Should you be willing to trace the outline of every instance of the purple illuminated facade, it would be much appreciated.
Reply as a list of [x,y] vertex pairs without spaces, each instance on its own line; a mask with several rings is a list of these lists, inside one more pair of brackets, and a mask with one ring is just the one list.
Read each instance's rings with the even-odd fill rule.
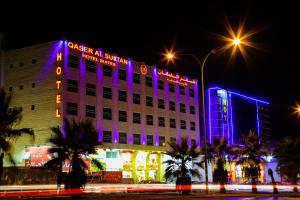
[[[36,141],[33,145],[50,145],[46,143],[51,134],[49,127],[54,126],[63,127],[63,118],[79,120],[87,118],[92,120],[98,132],[98,140],[104,144],[104,148],[99,148],[98,158],[105,162],[108,170],[114,171],[122,170],[124,178],[132,178],[136,181],[142,179],[151,179],[162,180],[164,155],[169,140],[179,143],[182,137],[188,137],[189,144],[194,143],[199,147],[200,143],[198,84],[197,80],[190,79],[161,69],[155,66],[151,66],[112,54],[106,52],[101,49],[89,47],[85,44],[66,41],[56,41],[54,42],[46,43],[7,52],[4,73],[5,78],[4,85],[7,91],[14,92],[14,106],[23,106],[23,120],[20,126],[31,127],[36,131]],[[24,150],[29,143],[25,142],[19,144],[17,149],[20,165],[24,165]],[[21,71],[20,78],[16,76],[16,68]],[[23,68],[15,67],[19,63],[25,63]],[[35,88],[28,89],[27,85],[36,85]],[[19,90],[20,85],[24,85],[24,91]],[[34,107],[34,111],[27,110],[29,106]],[[35,61],[28,65],[31,59]]]
[[269,115],[270,103],[266,101],[262,100],[249,96],[230,90],[224,89],[217,87],[212,87],[207,89],[208,105],[208,134],[209,142],[211,143],[215,137],[223,137],[227,140],[229,144],[238,144],[240,141],[242,135],[247,133],[250,130],[257,132],[260,137],[264,137],[270,133],[270,122]]

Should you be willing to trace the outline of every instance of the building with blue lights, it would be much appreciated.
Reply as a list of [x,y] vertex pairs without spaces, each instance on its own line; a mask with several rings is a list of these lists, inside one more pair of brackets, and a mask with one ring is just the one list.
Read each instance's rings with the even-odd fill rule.
[[249,96],[230,90],[224,89],[217,87],[208,88],[208,127],[207,136],[211,144],[213,138],[222,136],[227,140],[229,144],[238,144],[240,140],[242,135],[247,134],[251,130],[257,132],[260,138],[267,137],[270,133],[270,118],[269,114],[270,108],[270,103],[266,101]]

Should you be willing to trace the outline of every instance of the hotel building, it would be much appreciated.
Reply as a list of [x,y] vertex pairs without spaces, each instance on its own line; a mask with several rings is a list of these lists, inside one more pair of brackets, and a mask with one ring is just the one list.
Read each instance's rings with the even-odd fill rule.
[[[163,154],[167,147],[167,141],[175,141],[179,143],[182,137],[187,137],[189,144],[194,143],[200,146],[199,117],[198,85],[197,81],[167,71],[160,68],[109,53],[97,48],[92,48],[88,46],[70,41],[56,41],[8,51],[4,53],[4,63],[2,71],[4,72],[4,89],[12,95],[12,107],[17,107],[23,111],[23,118],[17,128],[28,127],[33,129],[35,133],[35,141],[28,136],[23,136],[16,140],[14,148],[14,155],[18,166],[41,166],[50,158],[46,151],[50,144],[46,142],[52,135],[50,127],[56,126],[63,127],[63,118],[79,120],[87,118],[92,120],[98,132],[98,140],[104,144],[99,146],[98,153],[92,156],[104,163],[106,171],[122,171],[123,179],[130,178],[136,182],[149,179],[162,180],[164,171],[162,163],[165,158]],[[94,166],[89,166],[91,172]]]

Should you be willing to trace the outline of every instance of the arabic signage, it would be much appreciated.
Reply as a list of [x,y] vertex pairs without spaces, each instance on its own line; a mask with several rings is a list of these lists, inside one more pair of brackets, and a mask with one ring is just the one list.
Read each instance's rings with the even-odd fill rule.
[[188,78],[184,78],[184,77],[177,75],[179,74],[174,74],[167,71],[159,70],[158,71],[158,75],[167,79],[167,81],[174,83],[176,83],[183,86],[193,85],[197,82],[194,80],[189,80]]
[[73,50],[80,52],[82,52],[82,58],[95,62],[108,65],[115,67],[117,63],[123,64],[126,65],[128,64],[128,59],[116,56],[117,55],[110,54],[102,51],[98,49],[92,48],[72,42],[68,42],[68,47]]

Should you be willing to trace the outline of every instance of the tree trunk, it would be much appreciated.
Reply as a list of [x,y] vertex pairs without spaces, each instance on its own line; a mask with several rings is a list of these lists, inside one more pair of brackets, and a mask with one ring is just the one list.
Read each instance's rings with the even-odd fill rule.
[[271,176],[273,188],[273,192],[274,194],[278,194],[279,193],[277,188],[276,183],[272,172]]
[[256,179],[252,177],[252,182],[251,180],[252,186],[252,193],[255,193],[256,195],[257,192]]
[[3,165],[4,153],[1,153],[0,156],[0,185],[2,181],[3,168]]
[[220,184],[220,193],[224,193],[225,195],[226,191],[225,185],[223,181],[221,181]]
[[294,184],[293,190],[294,192],[298,192],[297,181],[297,174],[296,177],[293,178],[293,186]]

